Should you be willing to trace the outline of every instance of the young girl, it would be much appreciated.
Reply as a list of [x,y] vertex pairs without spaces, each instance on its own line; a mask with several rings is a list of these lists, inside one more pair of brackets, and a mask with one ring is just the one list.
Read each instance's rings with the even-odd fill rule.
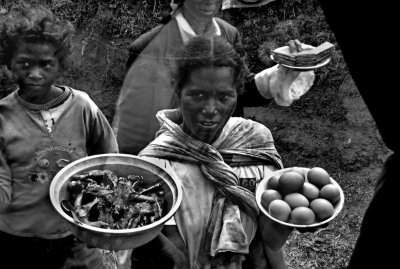
[[56,173],[70,162],[89,155],[117,152],[118,147],[110,125],[103,114],[86,93],[68,87],[55,84],[58,74],[70,52],[73,27],[70,23],[58,19],[48,10],[42,7],[34,8],[23,3],[12,6],[8,12],[0,14],[0,63],[6,65],[13,75],[18,88],[0,102],[0,254],[3,262],[9,264],[13,268],[59,268],[105,268],[99,249],[89,248],[72,236],[65,222],[52,207],[49,197],[49,186]]

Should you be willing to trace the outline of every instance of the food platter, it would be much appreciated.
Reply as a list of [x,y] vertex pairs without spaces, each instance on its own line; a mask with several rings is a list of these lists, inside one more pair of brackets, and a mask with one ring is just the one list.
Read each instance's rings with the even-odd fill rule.
[[309,66],[296,66],[285,64],[279,62],[274,59],[273,55],[271,55],[271,59],[277,63],[278,63],[281,65],[291,69],[304,71],[308,71],[320,68],[326,65],[330,62],[331,58],[328,58],[317,64]]
[[317,69],[322,67],[326,65],[330,62],[334,48],[334,45],[328,42],[325,42],[317,47],[315,47],[310,45],[302,44],[302,50],[297,52],[292,52],[289,46],[280,47],[272,51],[270,57],[273,61],[281,65],[294,70],[303,71],[307,71]]

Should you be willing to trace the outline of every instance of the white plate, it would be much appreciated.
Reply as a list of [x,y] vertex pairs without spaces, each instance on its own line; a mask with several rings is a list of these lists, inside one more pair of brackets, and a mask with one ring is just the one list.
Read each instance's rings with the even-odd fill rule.
[[310,168],[302,167],[291,167],[278,170],[274,172],[267,178],[262,179],[258,186],[257,186],[255,195],[257,204],[262,214],[263,214],[272,220],[284,226],[296,228],[317,228],[322,226],[333,220],[341,211],[343,209],[345,196],[342,189],[339,185],[334,179],[330,177],[331,183],[335,185],[339,188],[340,194],[340,199],[334,206],[334,214],[329,218],[323,221],[307,225],[294,224],[287,222],[282,221],[275,218],[270,215],[267,209],[264,208],[261,203],[261,198],[262,194],[267,188],[268,180],[275,175],[281,175],[287,171],[295,171],[301,173],[306,179],[308,181],[306,176]]
[[273,55],[271,55],[271,59],[277,63],[288,68],[296,70],[307,71],[316,69],[324,66],[330,62],[331,58],[328,58],[321,62],[315,65],[311,66],[293,66],[285,64],[280,63],[274,59]]

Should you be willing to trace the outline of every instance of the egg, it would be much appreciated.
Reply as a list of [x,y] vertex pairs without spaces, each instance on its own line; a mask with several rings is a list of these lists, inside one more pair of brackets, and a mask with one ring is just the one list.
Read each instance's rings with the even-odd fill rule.
[[288,203],[292,210],[295,208],[300,207],[307,207],[309,206],[309,202],[307,198],[303,195],[299,193],[291,193],[284,196],[284,200],[287,204]]
[[268,210],[269,204],[274,200],[278,199],[282,199],[282,198],[281,194],[277,191],[273,189],[268,189],[264,191],[261,196],[261,203],[263,207],[267,210]]
[[305,182],[300,193],[306,197],[309,201],[311,201],[319,197],[320,193],[320,191],[314,184],[307,182]]
[[332,203],[333,204],[334,204],[340,200],[340,191],[338,187],[336,185],[332,184],[328,184],[324,186],[323,186],[319,192],[320,194],[319,196],[322,198],[326,199]]
[[277,174],[271,177],[270,178],[267,183],[267,189],[271,189],[278,190],[278,183],[280,175]]
[[294,224],[305,225],[309,225],[315,223],[316,219],[315,213],[310,208],[306,207],[298,207],[294,209],[293,209],[290,215],[290,222]]
[[279,220],[286,222],[288,221],[291,213],[291,209],[290,207],[285,201],[276,199],[278,200],[273,200],[269,205],[268,211],[271,216]]
[[282,173],[279,179],[278,184],[278,189],[281,194],[284,195],[291,193],[293,193],[299,191],[302,187],[305,181],[304,176],[301,174],[297,172],[293,171],[287,171],[283,173]]
[[334,208],[332,204],[327,200],[323,198],[317,198],[310,203],[310,207],[314,212],[318,219],[323,220],[330,218],[334,213]]
[[319,188],[320,189],[327,184],[331,183],[330,182],[330,176],[326,170],[322,168],[318,167],[312,167],[307,173],[307,178],[308,182],[313,184]]

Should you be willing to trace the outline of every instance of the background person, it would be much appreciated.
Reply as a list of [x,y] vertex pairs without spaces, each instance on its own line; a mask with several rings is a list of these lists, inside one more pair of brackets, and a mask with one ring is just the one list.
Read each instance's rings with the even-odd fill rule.
[[[130,45],[130,57],[128,61],[128,69],[116,107],[116,112],[113,122],[113,128],[117,135],[118,142],[121,153],[136,154],[154,139],[155,134],[159,127],[155,114],[161,109],[176,108],[177,102],[171,84],[171,77],[170,72],[175,51],[191,38],[198,35],[207,36],[222,36],[235,46],[239,51],[243,51],[240,34],[236,28],[223,20],[215,17],[221,6],[222,0],[187,0],[183,1],[176,1],[176,8],[168,21],[141,36]],[[255,74],[247,70],[245,92],[239,97],[234,116],[243,116],[243,107],[263,105],[273,98],[278,105],[287,106],[302,95],[313,85],[315,75],[313,71],[301,72],[286,68],[280,65],[276,65]],[[300,51],[308,46],[292,39],[289,44],[292,51]],[[245,53],[241,54],[245,57]]]

